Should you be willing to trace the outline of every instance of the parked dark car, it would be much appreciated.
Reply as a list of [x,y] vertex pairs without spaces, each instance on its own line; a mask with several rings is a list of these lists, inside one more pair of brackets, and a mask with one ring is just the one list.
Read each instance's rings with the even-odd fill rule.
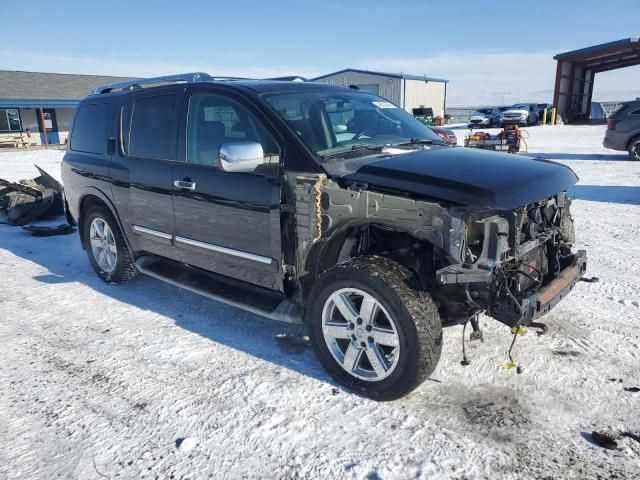
[[578,180],[570,168],[552,162],[450,146],[411,115],[383,98],[350,88],[302,82],[235,80],[215,80],[205,74],[187,74],[102,86],[78,105],[62,169],[69,210],[79,227],[81,243],[95,272],[106,282],[125,282],[140,272],[206,296],[273,319],[306,323],[311,341],[320,362],[337,381],[362,394],[379,400],[404,396],[432,374],[442,350],[442,327],[469,322],[477,331],[480,311],[511,327],[525,326],[547,313],[577,282],[586,268],[585,251],[573,252],[574,230],[567,190]]
[[457,145],[457,138],[453,130],[439,127],[430,127],[432,131],[447,143],[453,145]]
[[538,103],[537,106],[538,118],[540,122],[543,118],[545,108],[547,111],[547,122],[549,122],[551,117],[553,105],[549,103]]
[[603,143],[604,147],[615,150],[627,151],[632,160],[640,160],[640,98],[634,101],[625,102],[613,113],[608,117],[608,126]]

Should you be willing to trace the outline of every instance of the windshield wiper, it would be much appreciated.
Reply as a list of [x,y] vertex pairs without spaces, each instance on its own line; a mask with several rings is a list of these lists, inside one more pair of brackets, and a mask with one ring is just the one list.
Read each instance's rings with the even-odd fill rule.
[[328,154],[321,155],[323,159],[334,158],[344,156],[349,156],[355,153],[365,151],[380,151],[388,145],[383,145],[361,144],[354,144],[350,149]]
[[392,146],[422,145],[430,145],[434,144],[439,145],[448,145],[443,140],[439,140],[429,139],[419,137],[415,137],[406,142],[399,143]]

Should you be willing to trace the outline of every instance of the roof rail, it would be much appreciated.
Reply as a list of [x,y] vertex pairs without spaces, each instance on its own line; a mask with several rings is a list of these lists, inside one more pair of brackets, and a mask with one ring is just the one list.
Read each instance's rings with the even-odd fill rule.
[[108,93],[114,90],[119,89],[125,90],[138,88],[142,88],[142,85],[165,83],[172,83],[183,82],[187,83],[206,82],[215,80],[209,74],[200,72],[193,72],[159,77],[136,79],[128,81],[102,85],[96,88],[93,92],[93,94],[97,94]]
[[266,78],[263,80],[278,81],[296,81],[309,82],[309,79],[305,77],[296,75],[292,75],[294,76],[288,76],[276,77]]

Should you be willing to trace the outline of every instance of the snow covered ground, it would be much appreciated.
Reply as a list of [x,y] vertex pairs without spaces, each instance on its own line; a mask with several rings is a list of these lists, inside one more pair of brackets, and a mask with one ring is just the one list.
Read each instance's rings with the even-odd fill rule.
[[[599,276],[600,283],[579,283],[574,292],[546,317],[551,333],[539,337],[531,330],[515,344],[515,357],[525,368],[521,375],[502,369],[511,337],[507,328],[484,317],[485,343],[468,343],[471,366],[461,366],[461,327],[446,329],[442,359],[431,380],[405,399],[379,404],[345,392],[331,381],[302,339],[302,327],[271,322],[144,277],[124,286],[105,285],[92,271],[75,235],[36,239],[20,229],[0,224],[0,479],[101,478],[492,478],[636,478],[640,469],[640,442],[621,435],[617,450],[605,450],[590,441],[591,430],[640,433],[640,393],[626,390],[640,385],[640,163],[629,162],[625,154],[602,149],[603,126],[565,126],[528,128],[531,153],[567,164],[581,177],[573,192],[578,246],[589,254],[588,276]],[[0,152],[0,177],[16,179],[35,175],[34,162],[58,176],[62,151]],[[456,130],[461,142],[466,131]]]

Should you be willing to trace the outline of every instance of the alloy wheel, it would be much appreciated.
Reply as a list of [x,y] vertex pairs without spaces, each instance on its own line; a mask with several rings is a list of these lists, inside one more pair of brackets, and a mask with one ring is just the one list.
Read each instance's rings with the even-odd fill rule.
[[110,273],[115,270],[117,261],[117,249],[113,232],[104,219],[97,217],[91,222],[89,239],[94,259],[100,268],[106,273]]
[[325,341],[332,355],[341,367],[351,375],[366,381],[380,381],[391,375],[397,366],[400,353],[400,340],[396,326],[391,316],[379,301],[369,293],[353,288],[343,288],[332,293],[325,302],[322,315],[322,330]]

